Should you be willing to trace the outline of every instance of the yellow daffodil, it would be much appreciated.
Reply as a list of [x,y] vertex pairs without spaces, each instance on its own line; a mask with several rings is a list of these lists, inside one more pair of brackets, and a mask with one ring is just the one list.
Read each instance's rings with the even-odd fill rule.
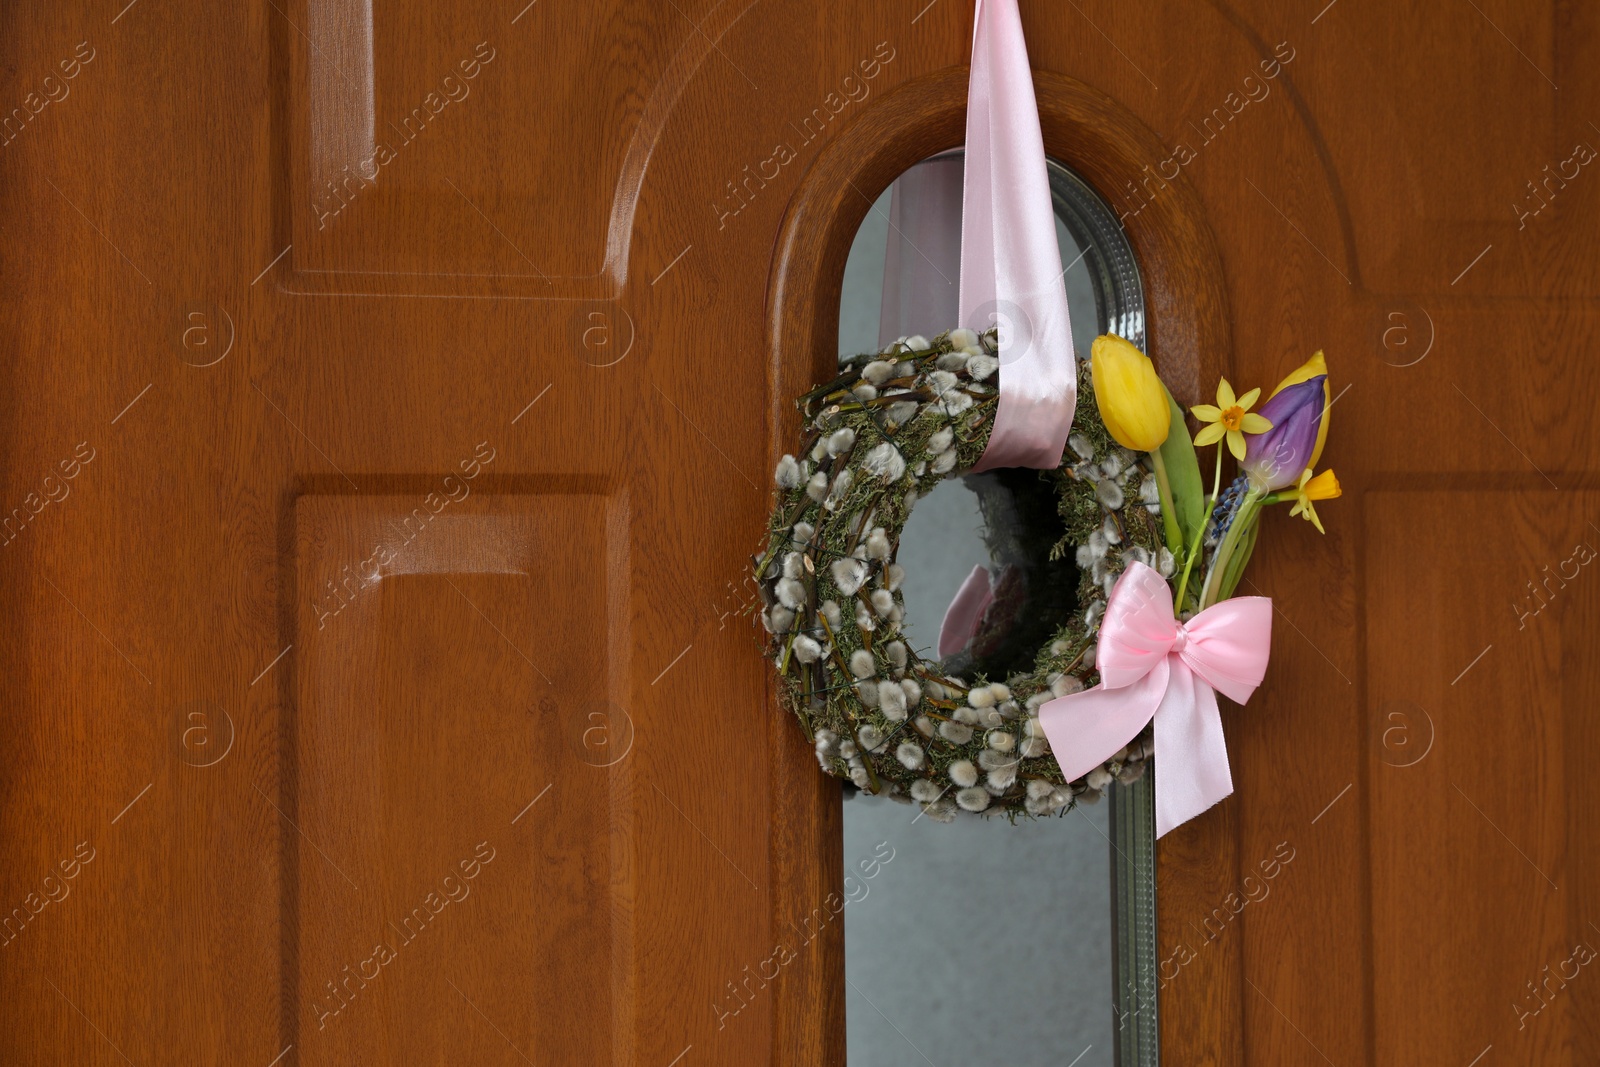
[[1096,402],[1107,430],[1118,443],[1131,450],[1153,453],[1165,442],[1170,431],[1171,409],[1166,392],[1148,357],[1128,341],[1114,335],[1102,335],[1094,340],[1091,350],[1092,378]]
[[1302,515],[1307,520],[1313,523],[1320,532],[1326,533],[1313,506],[1314,501],[1338,498],[1342,493],[1342,489],[1333,471],[1329,469],[1313,477],[1312,470],[1308,467],[1302,474],[1294,491],[1296,495],[1296,502],[1291,509],[1290,515]]
[[1229,382],[1222,378],[1217,390],[1217,405],[1197,405],[1190,409],[1200,422],[1209,423],[1194,437],[1195,446],[1210,445],[1226,437],[1228,448],[1237,460],[1244,460],[1246,450],[1243,433],[1259,434],[1271,429],[1273,424],[1263,416],[1248,411],[1262,393],[1259,388],[1252,389],[1237,399]]

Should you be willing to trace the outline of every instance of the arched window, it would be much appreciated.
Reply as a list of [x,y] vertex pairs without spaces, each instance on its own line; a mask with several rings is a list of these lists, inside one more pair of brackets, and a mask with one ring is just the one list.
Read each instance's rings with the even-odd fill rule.
[[[1156,938],[1153,794],[1149,778],[1111,790],[1110,803],[1012,827],[966,817],[939,826],[913,808],[863,795],[845,805],[847,1017],[850,1060],[879,1067],[970,1062],[1146,1065],[1156,1063]],[[961,157],[959,150],[918,163],[877,200],[855,236],[844,276],[838,348],[842,356],[876,350],[902,333],[936,334],[954,325],[959,254]],[[944,608],[973,566],[1014,554],[1023,566],[1036,537],[999,527],[1028,524],[1027,478],[998,474],[944,482],[918,503],[900,541],[899,560],[906,565],[906,630],[918,647],[933,648]],[[1115,332],[1145,347],[1144,295],[1138,265],[1114,210],[1074,172],[1051,160],[1050,180],[1075,345],[1082,356],[1097,334]]]

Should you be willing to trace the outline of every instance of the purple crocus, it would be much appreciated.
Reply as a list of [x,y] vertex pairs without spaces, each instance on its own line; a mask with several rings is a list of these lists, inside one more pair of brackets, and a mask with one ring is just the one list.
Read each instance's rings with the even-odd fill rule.
[[1274,491],[1296,484],[1301,474],[1312,465],[1320,428],[1326,409],[1326,375],[1317,375],[1279,390],[1259,409],[1259,413],[1273,424],[1271,429],[1258,435],[1246,435],[1247,451],[1241,467],[1248,476],[1251,487],[1262,492]]

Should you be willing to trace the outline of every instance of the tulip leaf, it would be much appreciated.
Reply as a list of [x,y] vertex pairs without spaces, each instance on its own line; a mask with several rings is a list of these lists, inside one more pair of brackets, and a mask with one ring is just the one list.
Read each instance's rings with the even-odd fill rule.
[[1171,422],[1167,440],[1158,448],[1167,473],[1174,504],[1174,508],[1185,546],[1192,543],[1206,516],[1206,494],[1194,446],[1187,427],[1183,410],[1167,391],[1171,414]]
[[1259,506],[1248,515],[1239,515],[1235,521],[1248,521],[1248,525],[1226,566],[1219,589],[1219,600],[1231,598],[1243,576],[1243,572],[1253,553],[1259,532],[1260,511]]

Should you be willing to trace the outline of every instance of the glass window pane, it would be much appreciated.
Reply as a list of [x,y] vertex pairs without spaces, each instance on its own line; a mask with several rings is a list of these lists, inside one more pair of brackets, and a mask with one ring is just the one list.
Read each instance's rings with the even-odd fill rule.
[[[1117,998],[1118,974],[1154,976],[1153,836],[1146,828],[1149,806],[1130,803],[1150,788],[1146,782],[1113,790],[1113,803],[1078,807],[1058,818],[1019,821],[1014,827],[964,815],[946,826],[920,815],[918,808],[846,790],[845,825],[848,1048],[851,1063],[877,1067],[921,1067],[964,1063],[1071,1064],[1075,1067],[1154,1063],[1154,1011],[1136,1012],[1138,979]],[[1083,354],[1096,334],[1116,331],[1143,347],[1143,303],[1136,265],[1112,211],[1076,176],[1052,163],[1052,185],[1075,344]],[[839,351],[842,357],[881,348],[880,325],[896,285],[932,286],[953,312],[956,273],[947,239],[895,212],[891,191],[884,192],[860,226],[846,267],[840,311]],[[945,607],[974,565],[991,562],[977,496],[961,479],[944,481],[918,503],[901,540],[898,559],[905,567],[905,628],[912,643],[931,658]],[[942,321],[911,328],[930,337],[955,323]],[[921,165],[959,166],[958,152]]]

